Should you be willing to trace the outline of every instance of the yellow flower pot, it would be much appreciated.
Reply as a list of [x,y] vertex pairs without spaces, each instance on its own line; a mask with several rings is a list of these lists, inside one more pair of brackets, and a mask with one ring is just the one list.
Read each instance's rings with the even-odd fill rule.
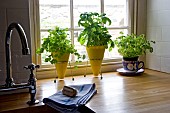
[[100,72],[102,61],[104,56],[105,48],[104,46],[94,46],[90,47],[86,47],[86,48],[90,62],[92,69],[92,73],[93,71],[94,76],[98,76]]
[[63,54],[65,55],[61,56],[61,58],[56,58],[58,62],[55,64],[56,69],[57,71],[57,75],[59,80],[63,80],[64,79],[67,67],[69,56],[71,54]]

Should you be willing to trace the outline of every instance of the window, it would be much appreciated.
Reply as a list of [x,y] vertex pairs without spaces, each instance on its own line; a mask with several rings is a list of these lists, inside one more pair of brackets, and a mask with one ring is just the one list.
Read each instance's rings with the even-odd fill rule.
[[[128,16],[127,12],[128,6],[127,7],[128,0],[92,0],[94,1],[88,0],[39,0],[40,23],[40,34],[41,38],[40,40],[44,37],[48,35],[47,29],[52,29],[56,26],[57,26],[65,28],[69,28],[69,34],[70,38],[78,51],[83,54],[86,53],[85,47],[81,46],[77,41],[77,38],[82,28],[78,26],[79,15],[84,12],[91,12],[106,13],[108,17],[112,20],[112,25],[108,26],[110,34],[111,34],[113,39],[118,36],[120,31],[123,31],[127,33],[129,29],[128,22]],[[111,52],[108,52],[108,50],[105,51],[104,60],[106,61],[111,59],[120,58],[120,55],[117,53],[116,48]],[[41,63],[43,64],[47,64],[44,60],[44,56],[42,53],[41,58]],[[73,60],[74,56],[73,58],[70,58]]]
[[[47,36],[48,34],[48,29],[52,29],[56,26],[58,26],[64,28],[68,28],[69,30],[68,34],[69,34],[70,39],[75,46],[78,51],[82,54],[86,54],[86,52],[85,47],[80,45],[77,41],[77,38],[83,28],[79,27],[78,25],[79,15],[82,13],[87,12],[91,12],[106,13],[107,16],[112,20],[112,24],[111,26],[107,26],[111,35],[113,39],[117,37],[118,36],[120,31],[127,33],[129,32],[131,28],[129,24],[129,16],[128,12],[129,7],[128,6],[128,1],[130,0],[92,0],[94,1],[88,0],[38,0],[34,0],[37,2],[38,6],[38,11],[36,10],[38,12],[39,16],[38,15],[37,20],[40,24],[40,27],[38,31],[40,30],[40,34],[35,36],[36,37],[35,42],[34,42],[36,46],[35,49],[39,47],[41,43],[42,38]],[[109,64],[110,62],[113,63],[121,60],[121,56],[117,53],[117,49],[115,47],[110,53],[107,49],[105,52],[104,58],[103,62],[107,65],[107,63]],[[44,62],[44,55],[42,54],[38,59],[38,64],[42,64],[41,68],[42,67],[51,67],[50,63]],[[74,60],[74,56],[71,56],[70,60]],[[85,63],[85,65],[87,60],[86,58]],[[37,7],[36,5],[33,7]]]

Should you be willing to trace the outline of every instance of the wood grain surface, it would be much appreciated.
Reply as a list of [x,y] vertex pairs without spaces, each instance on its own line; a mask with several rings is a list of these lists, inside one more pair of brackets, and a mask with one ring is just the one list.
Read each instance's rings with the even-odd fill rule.
[[50,79],[40,80],[37,81],[37,93],[36,98],[41,101],[39,104],[30,106],[25,103],[29,100],[29,93],[24,93],[4,95],[0,95],[0,112],[9,113],[46,113],[44,112],[52,113],[57,112],[52,109],[48,107],[43,104],[42,99],[51,95],[62,89],[64,85],[74,85],[79,84],[96,83],[97,93],[86,105],[93,110],[98,113],[170,113],[170,74],[160,72],[146,69],[143,74],[134,76],[123,76],[116,72],[103,73],[103,78],[101,81],[100,77],[95,77],[92,75],[87,75],[86,77],[80,76],[75,76],[73,82],[71,77],[66,77],[64,81],[58,81],[54,84],[54,79]]

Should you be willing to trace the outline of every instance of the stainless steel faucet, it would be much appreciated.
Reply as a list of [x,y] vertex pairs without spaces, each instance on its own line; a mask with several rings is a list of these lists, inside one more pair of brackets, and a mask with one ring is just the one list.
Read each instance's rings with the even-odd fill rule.
[[7,74],[6,83],[6,87],[12,87],[14,85],[13,80],[10,69],[11,61],[11,53],[10,49],[11,37],[14,27],[16,29],[20,37],[21,42],[22,46],[22,54],[25,55],[29,55],[30,53],[30,49],[29,51],[27,39],[24,31],[21,25],[17,23],[11,23],[8,27],[7,29],[5,41],[6,57],[6,76]]

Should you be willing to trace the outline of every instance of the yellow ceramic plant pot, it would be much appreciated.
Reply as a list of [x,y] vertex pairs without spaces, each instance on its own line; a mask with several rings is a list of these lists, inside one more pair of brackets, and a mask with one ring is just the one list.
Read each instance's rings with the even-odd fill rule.
[[56,58],[58,62],[55,64],[56,69],[57,71],[57,75],[59,80],[63,80],[64,79],[67,67],[69,56],[71,54],[63,54],[65,55],[61,56],[61,58]]
[[94,46],[90,47],[86,47],[86,48],[90,62],[92,69],[92,73],[93,71],[94,76],[98,76],[100,72],[102,61],[104,56],[105,48],[104,46]]

